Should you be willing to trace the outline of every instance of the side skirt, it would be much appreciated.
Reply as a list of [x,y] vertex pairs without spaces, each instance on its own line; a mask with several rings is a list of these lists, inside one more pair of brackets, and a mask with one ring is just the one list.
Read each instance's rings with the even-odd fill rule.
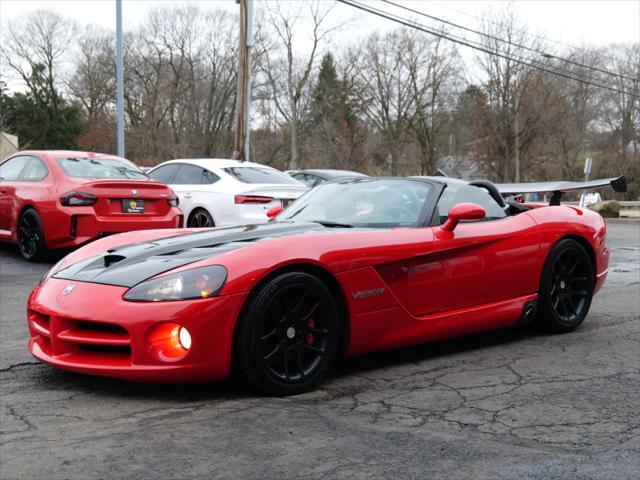
[[487,304],[417,317],[411,315],[402,307],[394,307],[374,312],[356,315],[351,320],[351,338],[347,356],[423,343],[495,329],[505,328],[517,324],[528,307],[537,301],[538,293]]

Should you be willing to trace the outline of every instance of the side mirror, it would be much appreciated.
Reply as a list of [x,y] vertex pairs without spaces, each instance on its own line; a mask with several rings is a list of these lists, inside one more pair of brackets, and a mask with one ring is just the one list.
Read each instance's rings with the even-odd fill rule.
[[460,221],[465,220],[478,220],[483,219],[486,215],[486,211],[480,206],[474,203],[460,203],[453,206],[449,211],[447,221],[441,226],[441,230],[448,232],[452,232]]
[[282,205],[278,205],[273,207],[266,212],[266,214],[269,219],[273,219],[278,215],[285,209]]

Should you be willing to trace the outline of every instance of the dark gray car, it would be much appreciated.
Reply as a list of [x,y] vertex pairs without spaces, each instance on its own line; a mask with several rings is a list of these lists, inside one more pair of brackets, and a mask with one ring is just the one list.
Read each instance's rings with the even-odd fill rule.
[[314,187],[322,183],[339,178],[347,178],[352,177],[354,178],[367,177],[368,175],[353,171],[332,169],[311,169],[307,170],[300,170],[288,171],[287,173],[297,180],[310,187]]

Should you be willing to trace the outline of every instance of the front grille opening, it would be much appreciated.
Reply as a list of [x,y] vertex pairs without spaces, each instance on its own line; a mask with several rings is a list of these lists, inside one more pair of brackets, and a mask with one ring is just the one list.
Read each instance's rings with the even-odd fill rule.
[[84,351],[88,352],[97,353],[117,354],[124,355],[131,355],[131,350],[130,346],[117,346],[107,345],[85,344],[79,344],[80,348]]
[[77,328],[81,330],[99,332],[120,334],[125,335],[129,335],[125,328],[114,324],[106,323],[83,321],[77,321]]
[[44,333],[49,334],[49,320],[50,322],[49,316],[40,313],[30,309],[28,311],[28,317],[31,322],[44,331],[38,333]]

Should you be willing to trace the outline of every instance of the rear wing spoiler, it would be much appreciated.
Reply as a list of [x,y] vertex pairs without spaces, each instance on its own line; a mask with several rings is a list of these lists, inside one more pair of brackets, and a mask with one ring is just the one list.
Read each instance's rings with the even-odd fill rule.
[[563,194],[568,191],[582,191],[606,187],[611,187],[617,192],[623,193],[627,191],[627,185],[625,176],[620,176],[603,179],[593,180],[582,182],[559,181],[555,182],[517,183],[495,184],[499,191],[503,196],[516,194],[531,193],[553,193],[549,205],[560,205],[560,201]]

